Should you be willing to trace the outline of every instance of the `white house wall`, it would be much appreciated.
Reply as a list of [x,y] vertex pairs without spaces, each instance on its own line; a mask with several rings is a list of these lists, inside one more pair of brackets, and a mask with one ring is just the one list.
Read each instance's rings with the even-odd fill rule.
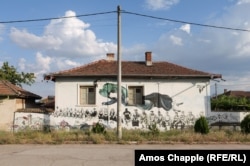
[[[144,105],[133,106],[129,106],[122,104],[121,114],[122,126],[128,129],[148,129],[148,126],[152,124],[157,124],[157,127],[163,131],[173,128],[179,129],[184,128],[193,127],[195,120],[202,115],[205,116],[210,124],[219,122],[230,123],[239,123],[249,112],[225,112],[211,111],[210,104],[210,86],[208,80],[169,80],[165,81],[159,80],[141,80],[137,82],[128,79],[122,81],[122,85],[126,90],[130,86],[144,86],[143,95],[146,97],[151,94],[156,94],[161,97],[166,100],[171,99],[171,108],[165,107],[161,105],[150,108],[147,104],[151,101],[146,99]],[[82,129],[88,126],[98,122],[103,124],[109,128],[117,128],[117,107],[116,103],[112,104],[107,104],[111,100],[105,96],[101,95],[100,91],[107,84],[116,86],[116,81],[112,80],[107,80],[97,81],[96,94],[96,105],[86,106],[79,105],[78,97],[79,87],[80,85],[87,86],[95,85],[93,80],[80,79],[58,79],[55,85],[55,96],[56,94],[55,111],[51,114],[33,113],[9,112],[7,116],[5,111],[6,107],[15,106],[15,104],[6,104],[4,99],[0,106],[0,113],[3,117],[12,117],[14,113],[14,125],[12,120],[6,119],[0,123],[0,127],[6,124],[10,130],[18,131],[26,129],[42,130],[45,127],[50,127],[51,129],[60,130]],[[117,97],[117,93],[112,93],[111,97]]]
[[[210,89],[209,80],[205,79],[188,80],[165,80],[141,80],[137,81],[128,79],[122,81],[122,86],[126,89],[130,86],[144,86],[144,96],[146,96],[154,93],[157,94],[161,94],[163,101],[171,99],[171,108],[167,109],[162,106],[157,107],[155,106],[149,109],[146,109],[145,105],[137,106],[127,106],[122,104],[121,116],[122,122],[122,127],[130,129],[137,128],[146,129],[151,124],[156,123],[161,130],[167,130],[171,128],[182,128],[192,126],[197,118],[202,115],[206,115],[210,110]],[[55,107],[55,111],[50,118],[50,124],[59,128],[67,127],[68,128],[80,128],[85,124],[91,125],[94,123],[99,122],[112,128],[116,128],[116,119],[117,107],[116,103],[108,105],[104,105],[102,104],[110,100],[106,96],[102,96],[99,92],[106,83],[116,86],[116,80],[98,80],[96,90],[96,105],[88,106],[80,106],[78,100],[78,90],[80,85],[87,86],[94,86],[94,80],[87,80],[83,78],[79,79],[65,79],[61,78],[56,80],[55,87],[55,94],[56,98]],[[116,97],[116,92],[111,96]],[[151,102],[147,100],[146,104]]]

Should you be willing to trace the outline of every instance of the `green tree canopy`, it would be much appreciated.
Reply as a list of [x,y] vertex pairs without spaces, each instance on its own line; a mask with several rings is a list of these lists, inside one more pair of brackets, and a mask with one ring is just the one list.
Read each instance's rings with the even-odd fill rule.
[[30,85],[35,82],[35,77],[34,73],[27,73],[21,72],[20,74],[14,66],[9,66],[8,62],[4,62],[1,68],[0,69],[0,80],[7,80],[13,84],[21,87],[22,85],[20,84],[25,84]]

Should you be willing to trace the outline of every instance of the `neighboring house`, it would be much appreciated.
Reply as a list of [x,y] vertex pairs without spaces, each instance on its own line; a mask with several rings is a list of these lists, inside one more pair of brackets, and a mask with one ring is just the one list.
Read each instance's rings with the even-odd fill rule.
[[48,109],[53,109],[54,111],[55,105],[55,97],[53,96],[49,96],[46,98],[44,98],[39,101],[39,105],[40,103],[41,107],[44,107]]
[[17,131],[29,129],[30,130],[44,130],[48,131],[50,127],[50,116],[54,111],[54,96],[49,96],[47,97],[37,101],[35,107],[31,107],[27,108],[19,109],[15,112],[15,118],[13,128],[14,126],[13,131]]
[[10,130],[13,126],[15,116],[15,112],[18,110],[25,110],[29,108],[33,108],[37,107],[37,106],[34,100],[42,98],[40,96],[25,90],[20,87],[16,86],[5,80],[0,80],[0,130]]
[[[248,91],[243,91],[229,90],[229,91],[225,89],[223,94],[220,95],[223,95],[235,97],[240,97],[238,98],[244,97],[250,99],[250,92]],[[220,96],[219,94],[218,96]]]
[[221,110],[230,111],[249,111],[250,109],[250,92],[248,91],[237,91],[235,90],[231,91],[224,90],[224,93],[220,94],[216,96],[211,99],[211,109],[215,111],[223,111]]
[[248,91],[237,91],[235,90],[231,91],[227,91],[225,88],[224,93],[223,93],[213,97],[211,100],[211,111],[207,117],[207,121],[208,120],[210,124],[222,123],[231,124],[239,124],[244,117],[248,114],[249,114],[250,102],[250,92]]
[[[145,52],[145,61],[122,61],[122,108],[121,112],[122,126],[129,129],[146,129],[151,124],[156,124],[162,130],[167,130],[173,128],[182,128],[192,126],[197,118],[202,115],[206,116],[210,111],[210,79],[219,79],[223,76],[219,74],[213,74],[191,69],[167,62],[153,62],[151,52]],[[97,122],[101,123],[114,129],[117,125],[117,62],[114,58],[114,54],[108,53],[106,59],[101,60],[68,70],[46,75],[45,79],[55,81],[55,111],[50,117],[50,123],[57,128],[80,128],[86,124],[90,125]]]

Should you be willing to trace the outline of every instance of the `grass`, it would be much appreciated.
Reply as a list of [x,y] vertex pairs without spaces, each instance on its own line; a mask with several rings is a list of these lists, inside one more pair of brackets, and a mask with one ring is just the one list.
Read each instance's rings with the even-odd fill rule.
[[133,130],[129,130],[123,129],[122,134],[122,140],[117,140],[116,130],[108,130],[107,132],[100,134],[89,131],[72,131],[68,132],[64,131],[55,131],[51,132],[33,131],[29,130],[25,131],[12,133],[13,132],[0,131],[0,144],[90,144],[104,144],[113,143],[128,144],[133,142],[137,144],[150,143],[150,144],[157,143],[163,143],[167,144],[178,143],[184,143],[188,144],[201,143],[201,144],[208,143],[250,143],[250,135],[243,134],[239,131],[226,130],[212,130],[207,134],[203,134],[195,133],[192,129],[186,130],[173,130],[157,133],[150,131]]

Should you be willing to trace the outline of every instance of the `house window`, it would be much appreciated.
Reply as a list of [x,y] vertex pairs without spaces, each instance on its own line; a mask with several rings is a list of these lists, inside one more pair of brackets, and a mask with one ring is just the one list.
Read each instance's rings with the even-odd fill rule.
[[128,89],[128,104],[131,105],[139,105],[143,104],[143,87],[139,86],[129,86]]
[[91,86],[80,86],[80,105],[94,105],[95,103],[95,87]]

